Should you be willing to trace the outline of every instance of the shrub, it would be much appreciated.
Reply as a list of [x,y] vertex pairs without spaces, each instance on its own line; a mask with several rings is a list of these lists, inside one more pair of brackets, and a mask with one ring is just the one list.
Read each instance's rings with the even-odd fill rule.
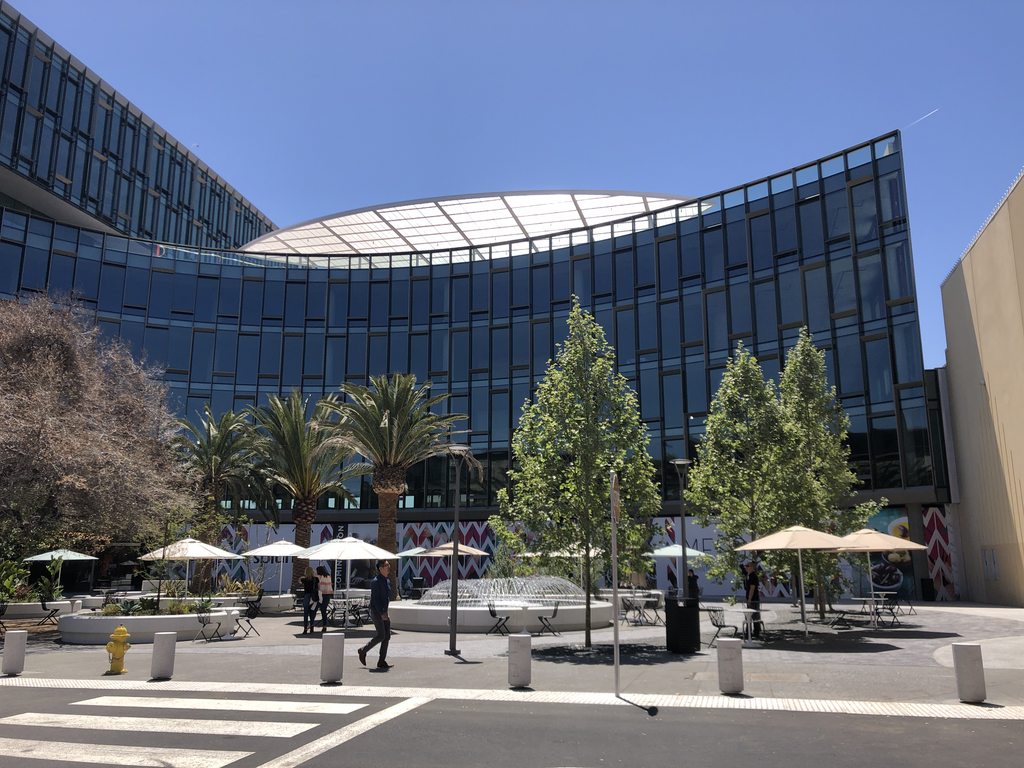
[[102,607],[101,612],[101,616],[115,616],[122,615],[122,605],[115,603],[110,603]]
[[28,597],[29,589],[27,583],[28,571],[22,564],[12,561],[1,561],[0,566],[0,599],[15,601]]

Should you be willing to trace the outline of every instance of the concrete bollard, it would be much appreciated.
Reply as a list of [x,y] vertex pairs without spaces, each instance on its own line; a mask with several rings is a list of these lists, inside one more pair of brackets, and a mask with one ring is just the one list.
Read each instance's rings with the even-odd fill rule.
[[177,638],[177,632],[156,632],[154,636],[151,666],[151,679],[158,680],[170,680],[173,675]]
[[958,697],[961,702],[970,703],[980,703],[986,700],[986,687],[981,645],[974,643],[952,643],[952,650]]
[[2,674],[10,676],[20,675],[24,670],[27,639],[28,632],[24,630],[12,630],[5,633],[3,649],[3,659]]
[[743,640],[738,638],[718,638],[717,646],[719,685],[722,694],[737,694],[743,691],[744,685],[743,662],[742,658]]
[[341,683],[343,676],[345,637],[345,632],[336,632],[322,635],[322,649],[320,677],[322,681],[330,683]]
[[528,687],[531,682],[531,655],[532,637],[525,633],[515,633],[509,635],[508,666],[508,675],[509,687],[520,688]]

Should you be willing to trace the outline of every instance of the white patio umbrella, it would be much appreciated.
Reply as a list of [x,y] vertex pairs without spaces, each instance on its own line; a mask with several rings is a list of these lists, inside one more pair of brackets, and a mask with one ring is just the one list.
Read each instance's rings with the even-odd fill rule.
[[189,565],[192,560],[229,560],[242,559],[242,556],[227,551],[192,538],[186,538],[142,555],[139,559],[145,561],[156,561],[165,560],[186,561],[185,590],[188,595],[188,583]]
[[296,553],[296,557],[311,560],[321,560],[346,561],[346,594],[350,585],[350,579],[351,561],[370,560],[392,560],[400,558],[395,554],[355,537],[350,536],[342,538],[336,538],[308,548]]
[[60,560],[58,575],[58,581],[59,583],[64,561],[95,561],[99,558],[67,549],[57,549],[29,557],[23,559],[23,562],[49,562],[55,560]]
[[[673,544],[658,548],[650,552],[645,553],[645,556],[657,558],[666,557],[677,558],[681,558],[682,554],[682,547],[678,544]],[[704,558],[710,556],[706,553],[686,546],[687,559]]]
[[808,633],[805,608],[805,601],[803,585],[802,550],[835,550],[843,545],[843,540],[837,536],[801,526],[790,527],[735,548],[736,551],[781,550],[796,550],[798,554],[799,580],[799,591],[801,615],[805,630],[805,638]]
[[[242,554],[247,557],[282,557],[280,558],[292,557],[305,548],[286,540],[280,540],[254,549]],[[278,595],[282,594],[283,569],[283,565],[279,565],[279,584]]]
[[864,528],[840,538],[845,544],[836,550],[843,553],[865,553],[867,558],[868,576],[872,599],[874,599],[875,591],[870,556],[872,552],[889,552],[909,550],[926,550],[926,546],[915,542],[868,528]]
[[427,548],[421,546],[417,546],[397,553],[397,557],[401,558],[404,557],[415,557],[420,556],[427,551]]
[[[453,553],[453,543],[451,541],[420,553],[421,557],[450,557]],[[489,553],[460,542],[459,547],[459,556],[485,556],[491,554]]]

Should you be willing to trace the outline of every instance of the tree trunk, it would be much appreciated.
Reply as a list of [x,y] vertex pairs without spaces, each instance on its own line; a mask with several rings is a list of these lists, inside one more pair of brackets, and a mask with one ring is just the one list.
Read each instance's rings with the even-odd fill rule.
[[[377,546],[393,553],[397,551],[397,501],[400,494],[389,491],[377,491],[379,503]],[[390,581],[393,600],[400,600],[400,594],[398,588],[398,567],[391,568]]]
[[[296,500],[293,510],[293,520],[295,529],[294,536],[296,545],[306,548],[310,546],[311,525],[315,522],[316,512],[316,499],[312,500]],[[304,571],[309,564],[308,559],[294,558],[291,579],[291,590],[293,594],[299,594],[301,589],[301,578]]]

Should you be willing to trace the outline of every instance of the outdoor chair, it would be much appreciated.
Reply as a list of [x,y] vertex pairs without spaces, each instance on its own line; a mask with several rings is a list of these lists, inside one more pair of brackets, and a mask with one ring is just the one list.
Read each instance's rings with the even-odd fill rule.
[[558,614],[559,604],[556,602],[553,607],[552,615],[549,617],[543,615],[539,616],[539,620],[542,626],[540,633],[541,635],[546,631],[554,635],[560,636],[560,633],[553,627],[552,622]]
[[425,590],[425,581],[424,577],[412,577],[411,580],[412,585],[411,596],[413,600],[419,600]]
[[265,592],[261,586],[257,595],[254,599],[245,601],[246,607],[246,614],[250,619],[262,615],[261,602]]
[[5,634],[7,629],[2,619],[6,612],[8,604],[7,600],[3,599],[0,599],[0,635]]
[[250,633],[255,633],[258,637],[261,634],[251,621],[260,614],[260,610],[256,601],[247,601],[247,606],[244,613],[236,619],[236,625],[235,632],[242,631],[243,637],[248,637]]
[[511,633],[507,626],[510,616],[501,616],[497,614],[494,602],[488,602],[488,610],[491,618],[495,619],[495,624],[487,631],[487,635],[494,633],[505,635]]
[[[192,641],[195,642],[201,637],[208,642],[216,639],[220,639],[219,634],[221,623],[218,621],[214,622],[211,615],[209,608],[196,610],[196,616],[201,628]],[[211,625],[214,625],[211,629]]]
[[884,611],[890,615],[892,619],[889,624],[890,628],[897,624],[901,624],[897,614],[899,610],[899,604],[896,594],[889,594],[884,596],[884,599],[878,607],[878,618],[881,619],[881,612]]
[[59,613],[59,609],[52,608],[48,607],[46,600],[41,600],[40,603],[42,610],[47,614],[37,622],[37,626],[41,626],[48,623],[54,625],[58,625],[57,617]]
[[740,630],[738,626],[725,623],[724,609],[720,608],[708,608],[707,612],[711,623],[717,630],[708,645],[709,648],[714,645],[718,637],[723,629],[732,629],[734,638],[739,636]]
[[348,605],[348,615],[352,624],[359,626],[370,622],[371,620],[369,609],[369,604],[368,600],[351,600]]

